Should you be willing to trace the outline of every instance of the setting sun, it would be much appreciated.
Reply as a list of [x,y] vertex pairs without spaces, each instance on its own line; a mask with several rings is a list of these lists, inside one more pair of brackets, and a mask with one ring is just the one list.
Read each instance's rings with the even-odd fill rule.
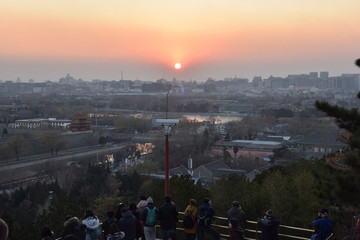
[[180,63],[176,63],[175,65],[175,69],[180,69],[181,68],[181,64]]

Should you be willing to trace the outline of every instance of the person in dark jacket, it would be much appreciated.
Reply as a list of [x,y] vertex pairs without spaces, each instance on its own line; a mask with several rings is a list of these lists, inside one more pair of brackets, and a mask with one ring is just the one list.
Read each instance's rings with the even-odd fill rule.
[[278,227],[280,224],[280,220],[276,217],[273,214],[272,210],[268,210],[265,214],[264,218],[258,219],[257,223],[259,227],[262,232],[260,238],[260,240],[277,240],[279,239],[278,234]]
[[238,222],[236,218],[231,218],[229,224],[229,230],[230,240],[244,240],[244,231],[238,224]]
[[107,213],[107,218],[103,221],[102,226],[102,230],[103,228],[104,234],[105,236],[110,235],[110,225],[113,223],[117,223],[117,219],[114,217],[115,215],[114,211],[110,210]]
[[333,231],[334,221],[328,217],[328,210],[324,208],[320,210],[318,214],[318,217],[313,220],[312,225],[316,227],[317,227],[316,233],[311,237],[311,240],[325,240],[330,236]]
[[178,212],[173,202],[171,202],[171,198],[170,196],[166,196],[164,205],[162,205],[159,209],[159,213],[158,218],[160,221],[160,225],[162,234],[162,238],[163,240],[167,240],[167,235],[168,231],[172,230],[176,231],[176,224],[178,220]]
[[121,211],[124,207],[125,209],[125,204],[120,202],[118,205],[118,208],[116,212],[115,213],[115,217],[117,220],[118,222],[122,217]]
[[198,208],[198,217],[197,234],[197,238],[198,240],[202,240],[204,237],[205,233],[209,233],[212,237],[215,240],[219,240],[220,236],[219,232],[215,230],[216,229],[211,226],[213,215],[214,217],[215,213],[208,198],[204,198],[202,203]]
[[128,210],[125,208],[124,207],[121,211],[122,217],[118,223],[120,231],[123,231],[125,234],[125,240],[132,240],[136,239],[136,219],[132,212]]
[[110,234],[106,237],[106,240],[120,240],[124,239],[125,235],[125,233],[121,231],[120,230],[118,224],[114,223],[112,223],[109,228],[109,230]]
[[55,238],[54,239],[54,234],[50,228],[49,226],[44,226],[42,229],[41,234],[41,238],[39,239],[44,240],[54,240]]
[[227,215],[229,223],[230,223],[230,220],[234,218],[237,220],[238,224],[238,226],[242,228],[245,232],[245,228],[246,220],[245,215],[241,208],[241,207],[238,201],[233,201],[232,206],[227,212]]
[[140,239],[140,238],[144,239],[144,227],[143,222],[140,218],[140,212],[138,208],[137,207],[136,203],[130,203],[129,208],[129,212],[130,210],[135,217],[136,219],[136,239]]
[[4,220],[0,218],[0,240],[6,240],[8,236],[9,232],[9,228],[7,224]]
[[80,220],[76,217],[75,216],[73,217],[69,215],[67,216],[66,216],[64,224],[64,229],[61,235],[62,237],[63,238],[64,238],[69,235],[76,235],[79,239],[84,240],[85,240],[85,229],[86,227],[84,225],[80,224]]

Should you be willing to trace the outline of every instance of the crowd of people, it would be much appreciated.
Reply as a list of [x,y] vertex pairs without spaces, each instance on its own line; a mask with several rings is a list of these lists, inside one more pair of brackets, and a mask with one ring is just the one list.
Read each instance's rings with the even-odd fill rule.
[[[99,240],[103,230],[105,240],[140,240],[156,240],[156,224],[160,223],[161,236],[163,240],[176,240],[176,228],[178,220],[178,212],[175,205],[170,196],[166,196],[162,205],[158,209],[154,204],[152,197],[141,196],[138,204],[132,202],[127,208],[124,203],[119,203],[115,212],[111,210],[107,212],[107,218],[103,220],[101,226],[99,218],[90,209],[85,212],[82,222],[77,216],[66,216],[61,235],[61,239],[66,240]],[[195,199],[191,199],[184,212],[184,217],[182,223],[184,230],[186,240],[203,240],[205,235],[209,235],[215,240],[220,240],[220,234],[212,225],[212,220],[215,214],[210,200],[206,197],[198,207]],[[230,240],[245,240],[246,219],[245,215],[238,201],[234,201],[227,213]],[[260,231],[260,240],[275,240],[279,239],[278,228],[280,224],[280,219],[274,215],[273,211],[267,210],[263,218],[258,219],[257,223]],[[310,240],[327,240],[332,236],[334,221],[330,219],[328,210],[323,208],[319,212],[312,224],[316,229]],[[41,231],[41,240],[54,240],[54,234],[48,226],[44,226]],[[6,240],[8,235],[8,227],[4,221],[0,218],[0,240]],[[356,227],[359,230],[358,239],[360,239],[360,219]]]

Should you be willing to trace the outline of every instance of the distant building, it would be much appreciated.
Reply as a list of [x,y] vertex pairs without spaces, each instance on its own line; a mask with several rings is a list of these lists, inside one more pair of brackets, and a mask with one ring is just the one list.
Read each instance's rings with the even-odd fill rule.
[[46,119],[31,119],[15,120],[14,128],[28,128],[28,129],[44,127],[55,128],[66,128],[70,125],[71,121],[72,120],[62,120],[54,118],[50,118]]
[[214,180],[221,178],[221,176],[226,175],[236,174],[239,175],[245,175],[247,171],[243,170],[237,170],[233,169],[228,166],[223,162],[219,160],[212,162],[202,165],[194,170],[193,173],[193,177],[199,179],[204,186],[209,186],[213,184]]
[[88,119],[86,115],[82,113],[80,113],[76,115],[71,122],[70,127],[69,127],[72,132],[77,132],[90,131],[91,123]]
[[343,151],[349,147],[346,143],[343,142],[338,139],[338,132],[316,132],[309,135],[304,136],[304,138],[295,142],[295,145],[297,145],[297,150],[302,153],[305,159],[309,159],[312,157],[318,158],[328,154],[335,153],[339,151]]

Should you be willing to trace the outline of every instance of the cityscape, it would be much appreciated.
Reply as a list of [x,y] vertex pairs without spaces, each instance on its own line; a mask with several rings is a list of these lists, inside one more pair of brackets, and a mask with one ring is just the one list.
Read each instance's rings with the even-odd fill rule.
[[68,1],[19,0],[1,2],[0,33],[0,240],[113,240],[118,239],[135,240],[207,240],[266,240],[356,240],[360,239],[360,104],[360,34],[358,30],[360,2],[355,0],[309,1],[287,1],[279,0],[257,1],[244,0],[150,1]]

